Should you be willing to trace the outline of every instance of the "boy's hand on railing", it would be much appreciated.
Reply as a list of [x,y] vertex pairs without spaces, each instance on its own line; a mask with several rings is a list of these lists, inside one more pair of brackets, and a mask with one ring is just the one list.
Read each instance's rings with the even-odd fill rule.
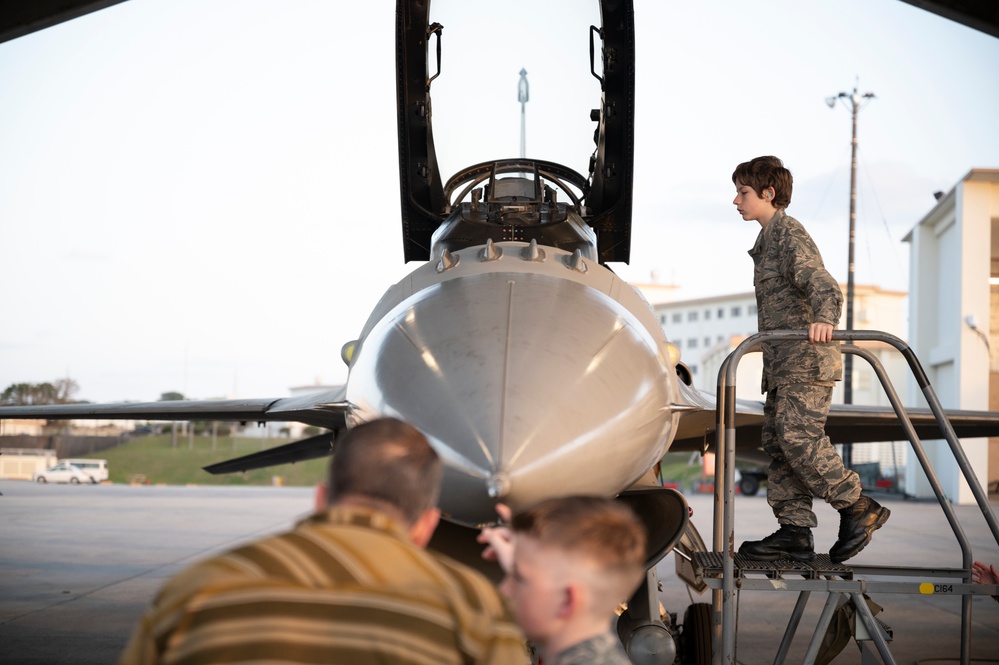
[[833,325],[828,323],[818,322],[814,322],[809,326],[808,333],[808,339],[811,344],[822,343],[827,343],[832,341]]

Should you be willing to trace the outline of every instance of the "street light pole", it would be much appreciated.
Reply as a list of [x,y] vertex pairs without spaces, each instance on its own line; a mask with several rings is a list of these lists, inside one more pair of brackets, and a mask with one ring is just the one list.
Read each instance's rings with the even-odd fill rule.
[[[856,185],[857,157],[857,119],[859,110],[865,101],[874,98],[874,94],[869,92],[859,95],[856,82],[852,94],[842,92],[825,100],[830,109],[834,107],[838,99],[851,108],[852,120],[849,227],[848,272],[846,309],[846,331],[854,330],[854,283],[855,261]],[[844,387],[843,398],[844,404],[852,404],[853,354],[847,353],[844,359]],[[847,469],[852,468],[852,444],[846,443],[843,447],[843,462]]]
[[[846,309],[846,330],[852,331],[854,320],[854,303],[855,243],[856,201],[857,142],[857,119],[859,110],[866,100],[872,99],[875,95],[869,92],[859,95],[856,84],[852,94],[841,92],[834,96],[825,99],[831,109],[835,106],[837,100],[844,100],[844,104],[850,107],[852,115],[851,166],[849,223],[848,275]],[[844,404],[852,404],[852,382],[853,354],[846,354],[844,361]]]

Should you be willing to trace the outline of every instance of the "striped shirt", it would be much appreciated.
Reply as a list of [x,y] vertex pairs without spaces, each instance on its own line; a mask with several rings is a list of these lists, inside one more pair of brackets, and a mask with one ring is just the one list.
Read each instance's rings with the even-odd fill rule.
[[290,663],[436,665],[460,664],[519,665],[528,663],[523,638],[491,583],[477,572],[443,556],[414,546],[400,526],[378,512],[343,507],[320,512],[298,524],[292,531],[252,543],[190,567],[167,582],[141,620],[120,659],[119,664]]

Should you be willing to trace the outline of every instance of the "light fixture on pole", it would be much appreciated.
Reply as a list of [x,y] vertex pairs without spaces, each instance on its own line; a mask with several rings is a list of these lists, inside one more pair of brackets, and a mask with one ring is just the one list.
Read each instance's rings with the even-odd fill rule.
[[984,343],[990,356],[991,354],[989,336],[980,329],[977,322],[977,318],[973,315],[967,315],[964,319],[965,324],[974,332],[975,332]]

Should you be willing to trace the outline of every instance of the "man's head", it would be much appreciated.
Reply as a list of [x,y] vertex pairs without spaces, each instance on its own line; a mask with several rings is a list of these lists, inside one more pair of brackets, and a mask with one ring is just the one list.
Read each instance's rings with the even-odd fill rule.
[[644,527],[628,507],[611,499],[585,496],[576,496],[548,500],[514,516],[511,525],[515,541],[513,569],[502,583],[501,589],[510,601],[517,619],[528,638],[551,653],[557,653],[569,644],[559,644],[570,635],[578,635],[588,630],[606,630],[616,607],[633,593],[645,573],[646,537]]
[[409,527],[413,526],[430,513],[437,514],[435,507],[438,501],[443,470],[441,461],[423,434],[410,425],[394,418],[383,418],[353,427],[337,444],[330,467],[328,499],[330,505],[349,502],[387,508],[399,514]]
[[780,159],[774,156],[761,156],[738,165],[732,175],[732,179],[737,188],[742,185],[751,187],[760,198],[766,200],[777,208],[786,208],[791,202],[793,180],[791,172],[785,167]]

